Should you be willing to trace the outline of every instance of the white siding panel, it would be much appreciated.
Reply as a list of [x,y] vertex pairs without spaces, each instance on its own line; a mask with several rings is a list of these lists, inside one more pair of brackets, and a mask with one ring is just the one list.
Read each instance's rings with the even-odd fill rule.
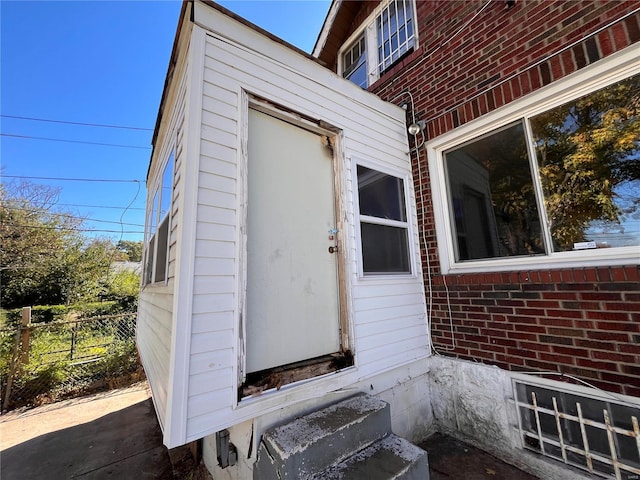
[[194,315],[193,322],[193,333],[203,333],[227,330],[233,330],[234,324],[234,311],[222,311],[219,312]]
[[208,205],[200,204],[197,208],[198,219],[203,222],[220,224],[225,225],[235,225],[236,212],[233,210],[215,207]]
[[220,369],[196,374],[192,372],[189,381],[189,392],[192,397],[195,397],[206,393],[211,390],[211,386],[214,385],[219,389],[232,387],[232,367],[227,367],[229,368]]
[[231,163],[235,163],[237,154],[237,150],[232,147],[228,147],[208,141],[207,139],[202,139],[201,146],[201,154],[205,157],[205,161],[201,162],[200,168],[202,172],[208,172],[206,159],[211,158]]
[[[199,188],[203,188],[222,192],[227,193],[235,194],[236,186],[236,180],[231,178],[217,176],[204,171],[201,171],[199,178]],[[203,140],[203,144],[205,143]]]
[[235,200],[236,202],[236,196],[232,194],[213,190],[209,190],[203,188],[199,190],[199,197],[202,199],[199,201],[199,205],[210,205],[215,206],[219,208],[232,209],[236,208]]
[[220,117],[235,121],[237,117],[237,95],[226,95],[224,100],[205,95],[203,98],[203,122],[211,126],[215,126]]
[[216,275],[227,276],[234,275],[235,263],[233,259],[207,258],[196,257],[195,273],[196,277],[208,275]]
[[230,345],[234,345],[233,332],[232,330],[223,330],[223,331],[200,333],[196,333],[192,335],[192,339],[191,350],[192,354],[202,353],[222,349],[229,348]]
[[194,290],[194,295],[200,295],[210,293],[235,293],[235,278],[232,276],[216,276],[206,275],[202,278],[198,278],[197,284]]
[[[202,125],[202,137],[213,143],[224,146],[231,147],[235,147],[236,137],[235,133],[227,131],[233,122],[224,122],[220,121],[216,127],[210,127],[206,125]],[[226,128],[222,128],[226,125]]]
[[[189,412],[195,416],[202,415],[211,411],[213,406],[230,404],[233,400],[234,390],[230,387],[219,389],[190,397],[188,402],[189,408]],[[228,370],[222,370],[221,373],[228,372]],[[220,378],[222,381],[222,374]]]
[[192,374],[196,374],[225,369],[232,368],[233,364],[235,361],[232,349],[225,349],[221,350],[211,351],[192,355],[190,359],[190,370]]
[[[196,231],[196,239],[204,239],[217,241],[230,242],[235,241],[236,230],[234,226],[214,224],[204,223],[201,222],[197,224]],[[204,275],[210,274],[210,272],[205,272]]]
[[[235,250],[235,244],[232,242],[223,242],[211,240],[196,240],[196,252],[199,257],[220,258],[234,258]],[[227,291],[222,293],[228,293]]]
[[235,298],[233,294],[204,294],[202,295],[194,295],[193,302],[193,314],[211,313],[223,311],[233,311]]

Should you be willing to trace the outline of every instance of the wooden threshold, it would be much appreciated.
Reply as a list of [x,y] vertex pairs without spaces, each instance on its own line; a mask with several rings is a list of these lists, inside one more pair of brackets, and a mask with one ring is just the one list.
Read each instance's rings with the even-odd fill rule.
[[303,361],[247,374],[246,381],[238,390],[238,400],[245,398],[259,395],[268,390],[273,389],[279,390],[284,385],[338,371],[351,366],[354,364],[353,355],[349,349],[347,351],[326,355]]

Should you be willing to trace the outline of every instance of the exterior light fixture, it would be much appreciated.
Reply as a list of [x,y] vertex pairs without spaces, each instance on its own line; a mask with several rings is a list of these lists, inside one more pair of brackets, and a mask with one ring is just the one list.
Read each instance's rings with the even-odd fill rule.
[[425,124],[426,123],[422,120],[416,123],[412,123],[412,124],[408,126],[408,133],[414,136],[423,131]]

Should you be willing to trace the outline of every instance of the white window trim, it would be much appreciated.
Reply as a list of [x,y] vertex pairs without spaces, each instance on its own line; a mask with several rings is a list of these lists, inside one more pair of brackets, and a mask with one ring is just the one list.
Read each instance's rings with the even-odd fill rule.
[[[152,217],[155,201],[157,196],[158,207],[156,212],[156,218],[151,220],[154,227],[148,224],[145,229],[145,252],[143,270],[143,286],[150,285],[166,284],[168,280],[169,252],[169,243],[171,234],[173,199],[173,184],[175,180],[175,148],[172,146],[161,167],[156,173],[153,184],[153,188],[149,190],[151,202],[147,204],[147,224]],[[161,224],[166,218],[168,225],[165,265],[165,278],[161,280],[155,281],[157,265],[158,240],[157,235]],[[164,172],[171,159],[173,163],[171,178],[171,189],[172,193],[167,212],[161,218],[162,191],[162,187],[164,176]],[[152,258],[151,271],[147,272],[147,260],[150,255]],[[149,248],[152,239],[155,239],[152,252]],[[146,280],[149,274],[149,281]]]
[[640,263],[640,250],[637,246],[606,249],[551,253],[528,257],[505,257],[493,259],[456,262],[455,257],[453,231],[451,223],[447,196],[448,190],[444,168],[444,152],[459,145],[501,127],[525,118],[529,118],[640,72],[640,58],[637,54],[637,46],[631,46],[560,80],[449,132],[424,145],[427,152],[440,265],[443,274],[529,270],[552,268],[566,268],[590,266],[607,266]]
[[[393,0],[387,0],[381,2],[371,14],[363,21],[361,26],[346,40],[340,48],[337,55],[337,62],[338,74],[342,76],[344,70],[343,59],[343,55],[355,42],[360,36],[364,34],[365,40],[365,46],[367,57],[366,63],[367,73],[367,83],[366,88],[376,82],[380,77],[380,71],[378,70],[377,41],[376,19],[381,13]],[[413,48],[415,52],[419,45],[419,33],[415,0],[408,0],[410,4],[412,13],[414,41]]]
[[[395,168],[359,158],[351,157],[352,180],[354,199],[355,230],[356,242],[358,280],[387,280],[415,278],[417,274],[416,259],[416,249],[414,238],[413,224],[411,220],[410,207],[409,187],[411,179],[410,175],[403,171]],[[365,274],[363,264],[363,255],[361,231],[361,224],[363,220],[367,223],[397,227],[406,228],[407,234],[408,251],[410,272],[404,273],[370,274]],[[357,166],[362,166],[402,180],[404,193],[406,222],[399,221],[364,215],[360,215],[359,190],[357,171]]]

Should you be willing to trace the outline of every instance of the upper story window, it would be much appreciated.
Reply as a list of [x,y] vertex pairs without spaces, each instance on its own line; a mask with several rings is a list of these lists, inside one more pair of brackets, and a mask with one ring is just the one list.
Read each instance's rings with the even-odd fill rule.
[[155,188],[152,203],[148,207],[145,260],[143,284],[167,281],[168,252],[170,215],[173,189],[174,157],[173,151],[163,169],[162,176]]
[[410,0],[393,0],[382,2],[381,6],[364,22],[362,26],[349,40],[341,54],[339,67],[343,77],[348,79],[364,88],[376,81],[385,70],[416,45],[414,1]]
[[364,88],[367,86],[367,68],[365,44],[365,39],[363,34],[356,41],[351,48],[343,54],[343,77]]
[[[445,213],[436,218],[443,271],[494,271],[503,269],[548,267],[562,263],[566,266],[638,262],[640,247],[640,80],[639,65],[632,76],[618,75],[596,87],[582,88],[580,83],[566,81],[562,99],[542,94],[523,101],[519,112],[504,117],[502,127],[498,118],[484,120],[485,128],[461,127],[457,143],[455,130],[446,135],[445,145],[430,149],[430,167],[433,171],[434,199]],[[594,78],[585,74],[585,82]]]

